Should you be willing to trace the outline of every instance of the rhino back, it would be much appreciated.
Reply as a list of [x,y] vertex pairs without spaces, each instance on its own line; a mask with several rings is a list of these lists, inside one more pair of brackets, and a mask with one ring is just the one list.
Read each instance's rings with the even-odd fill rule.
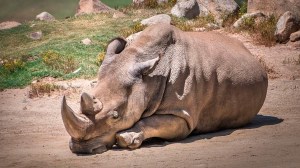
[[162,59],[162,66],[158,65],[158,69],[168,70],[168,79],[164,95],[161,103],[156,113],[159,114],[171,114],[179,116],[185,119],[189,126],[191,132],[205,132],[217,130],[221,128],[229,128],[238,127],[249,123],[252,119],[259,111],[265,99],[267,88],[267,76],[265,72],[258,62],[244,46],[240,42],[217,33],[199,33],[183,32],[175,28],[174,31],[175,44],[170,46],[166,51],[165,55]]

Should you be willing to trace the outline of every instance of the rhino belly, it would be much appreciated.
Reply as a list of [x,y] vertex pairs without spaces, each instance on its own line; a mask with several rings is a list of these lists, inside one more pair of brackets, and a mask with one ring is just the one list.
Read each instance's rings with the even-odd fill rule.
[[202,105],[201,110],[198,111],[199,116],[197,125],[193,132],[198,133],[209,132],[229,128],[234,128],[243,126],[249,123],[256,115],[259,111],[263,104],[266,96],[267,88],[267,79],[251,84],[244,85],[242,84],[237,85],[233,85],[230,83],[223,84],[218,87],[215,91],[210,94],[214,95],[208,95],[209,99]]

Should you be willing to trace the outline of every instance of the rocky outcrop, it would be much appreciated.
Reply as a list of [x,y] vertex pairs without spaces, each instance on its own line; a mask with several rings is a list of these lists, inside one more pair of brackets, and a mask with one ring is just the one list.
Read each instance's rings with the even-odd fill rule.
[[36,19],[43,21],[51,21],[55,20],[55,17],[49,13],[47,12],[43,12],[39,14],[36,16]]
[[300,41],[300,30],[298,30],[298,31],[291,34],[290,37],[290,41],[293,42]]
[[216,22],[220,25],[222,25],[223,21],[223,19],[227,17],[230,14],[236,11],[239,7],[237,3],[233,0],[197,0],[199,4],[200,8],[205,7],[215,18]]
[[251,18],[255,19],[264,18],[265,16],[263,13],[259,12],[256,12],[252,13],[247,13],[245,14],[234,23],[233,26],[235,28],[240,28],[240,27],[246,19],[251,19]]
[[296,32],[299,28],[299,23],[294,15],[289,11],[288,11],[284,13],[279,19],[276,26],[275,36],[278,42],[283,43],[288,41],[291,34],[291,33]]
[[20,26],[21,24],[21,23],[14,21],[8,21],[0,23],[0,30],[9,29]]
[[109,7],[100,1],[98,0],[80,0],[79,3],[77,10],[75,15],[78,16],[78,15],[87,14],[101,13],[106,12],[112,11],[113,9]]
[[147,26],[159,23],[163,23],[170,24],[171,22],[171,17],[169,15],[165,14],[159,14],[143,20],[141,22],[142,25],[146,25]]
[[262,12],[267,15],[274,14],[278,16],[279,16],[286,12],[286,11],[290,11],[298,18],[300,18],[300,0],[248,0],[248,5],[247,12],[250,13],[256,12],[258,11]]
[[178,0],[174,7],[172,8],[171,13],[173,15],[179,17],[184,17],[190,19],[192,19],[198,16],[199,16],[200,13],[199,6],[196,0]]

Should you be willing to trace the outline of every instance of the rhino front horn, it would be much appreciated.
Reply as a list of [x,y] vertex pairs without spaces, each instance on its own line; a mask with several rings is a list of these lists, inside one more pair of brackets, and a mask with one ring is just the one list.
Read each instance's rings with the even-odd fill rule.
[[76,139],[79,139],[84,137],[86,133],[87,128],[91,126],[92,124],[92,122],[85,116],[81,114],[74,113],[74,111],[67,105],[65,95],[63,98],[61,110],[61,113],[64,125],[67,131],[70,135],[72,137]]

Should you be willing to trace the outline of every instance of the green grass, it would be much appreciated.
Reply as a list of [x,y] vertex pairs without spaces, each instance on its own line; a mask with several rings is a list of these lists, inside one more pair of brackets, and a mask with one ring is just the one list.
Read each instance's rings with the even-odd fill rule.
[[[98,71],[97,58],[98,53],[103,52],[108,41],[113,38],[120,35],[123,29],[133,24],[132,18],[129,16],[125,18],[115,19],[112,18],[112,14],[99,14],[95,15],[89,15],[72,18],[60,21],[48,22],[36,21],[28,22],[19,27],[8,30],[0,30],[0,61],[3,65],[0,64],[0,89],[20,87],[28,85],[32,80],[49,76],[64,79],[79,77],[87,78],[94,77]],[[64,56],[73,58],[79,66],[74,69],[81,67],[81,71],[75,74],[69,73],[59,70],[45,64],[42,59],[41,54],[48,51],[54,51]],[[13,59],[24,60],[24,66],[11,71],[7,71],[3,62]],[[43,33],[43,36],[41,40],[32,40],[26,36],[31,32],[39,31],[40,29]],[[87,46],[81,43],[80,41],[85,38],[89,38],[92,40],[92,44]],[[23,57],[29,57],[29,59],[23,59]]]

